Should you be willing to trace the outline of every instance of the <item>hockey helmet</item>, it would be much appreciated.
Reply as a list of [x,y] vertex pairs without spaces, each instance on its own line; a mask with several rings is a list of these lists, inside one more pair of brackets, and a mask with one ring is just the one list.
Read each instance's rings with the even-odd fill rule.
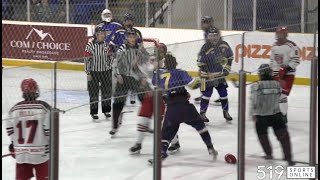
[[112,18],[112,12],[108,9],[104,9],[101,14],[101,17],[102,21],[109,22],[111,22]]
[[201,23],[213,23],[214,21],[212,16],[205,16],[201,18]]
[[159,43],[158,46],[159,49],[163,49],[163,50],[166,55],[167,51],[167,46],[163,43]]
[[124,21],[129,20],[135,21],[133,20],[135,20],[135,16],[134,18],[133,14],[130,13],[126,13],[124,16]]
[[279,26],[278,28],[277,26],[276,33],[276,38],[277,40],[281,39],[285,39],[288,35],[288,28],[285,26]]
[[270,80],[272,79],[272,75],[273,71],[270,66],[269,64],[261,64],[258,70],[258,74],[259,74],[261,80]]
[[20,87],[23,94],[24,99],[25,98],[29,98],[29,97],[33,98],[37,98],[39,95],[39,87],[37,83],[34,79],[30,78],[28,79],[24,79],[22,82]]

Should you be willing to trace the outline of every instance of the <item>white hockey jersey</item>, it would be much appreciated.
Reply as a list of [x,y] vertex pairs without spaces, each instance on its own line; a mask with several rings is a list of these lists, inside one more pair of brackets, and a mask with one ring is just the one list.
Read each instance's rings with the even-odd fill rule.
[[38,164],[43,163],[49,160],[49,143],[50,127],[49,129],[50,121],[50,113],[51,107],[46,102],[38,100],[33,101],[24,101],[20,102],[13,106],[9,113],[9,119],[7,122],[7,132],[13,142],[15,153],[16,162],[19,164],[25,163],[32,164]]
[[282,65],[291,67],[292,69],[285,74],[288,74],[295,75],[296,67],[300,64],[299,55],[300,53],[298,48],[294,42],[288,40],[288,41],[283,44],[274,43],[271,50],[271,66],[273,70],[273,76],[277,76]]

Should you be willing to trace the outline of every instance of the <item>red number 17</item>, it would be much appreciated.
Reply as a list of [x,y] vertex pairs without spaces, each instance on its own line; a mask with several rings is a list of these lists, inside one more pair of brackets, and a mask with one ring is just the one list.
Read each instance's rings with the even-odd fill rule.
[[[31,128],[30,131],[27,142],[29,144],[33,143],[33,142],[35,135],[38,124],[38,121],[36,120],[27,120],[26,122],[26,126],[27,128]],[[18,129],[18,143],[20,144],[24,144],[25,140],[23,137],[23,132],[22,121],[21,122],[20,120],[16,126]]]

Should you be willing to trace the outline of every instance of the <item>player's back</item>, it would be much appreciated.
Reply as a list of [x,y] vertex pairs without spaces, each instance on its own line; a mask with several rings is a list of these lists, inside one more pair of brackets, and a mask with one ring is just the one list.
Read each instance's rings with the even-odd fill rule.
[[[184,86],[185,86],[192,82],[193,78],[189,76],[187,72],[183,70],[177,69],[168,70],[164,69],[161,69],[160,72],[159,86],[163,89],[166,90],[166,96],[167,100],[171,101],[177,101],[181,100],[184,101],[188,100],[189,96],[189,94]],[[154,78],[153,81],[154,83]]]
[[8,134],[13,142],[15,153],[17,163],[39,164],[44,162],[49,159],[49,133],[50,113],[51,107],[45,102],[37,100],[32,101],[22,101],[17,104],[10,110],[9,115],[9,120],[7,123],[7,128]]

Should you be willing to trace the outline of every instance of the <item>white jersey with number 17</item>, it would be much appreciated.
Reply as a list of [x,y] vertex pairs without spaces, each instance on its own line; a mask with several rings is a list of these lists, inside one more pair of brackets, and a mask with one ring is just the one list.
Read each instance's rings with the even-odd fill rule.
[[23,101],[18,103],[12,107],[9,113],[9,119],[7,122],[7,132],[13,142],[15,153],[16,162],[19,164],[25,163],[32,164],[39,164],[48,161],[49,157],[49,138],[50,132],[49,128],[50,122],[50,115],[51,107],[46,102],[38,100],[32,101]]

